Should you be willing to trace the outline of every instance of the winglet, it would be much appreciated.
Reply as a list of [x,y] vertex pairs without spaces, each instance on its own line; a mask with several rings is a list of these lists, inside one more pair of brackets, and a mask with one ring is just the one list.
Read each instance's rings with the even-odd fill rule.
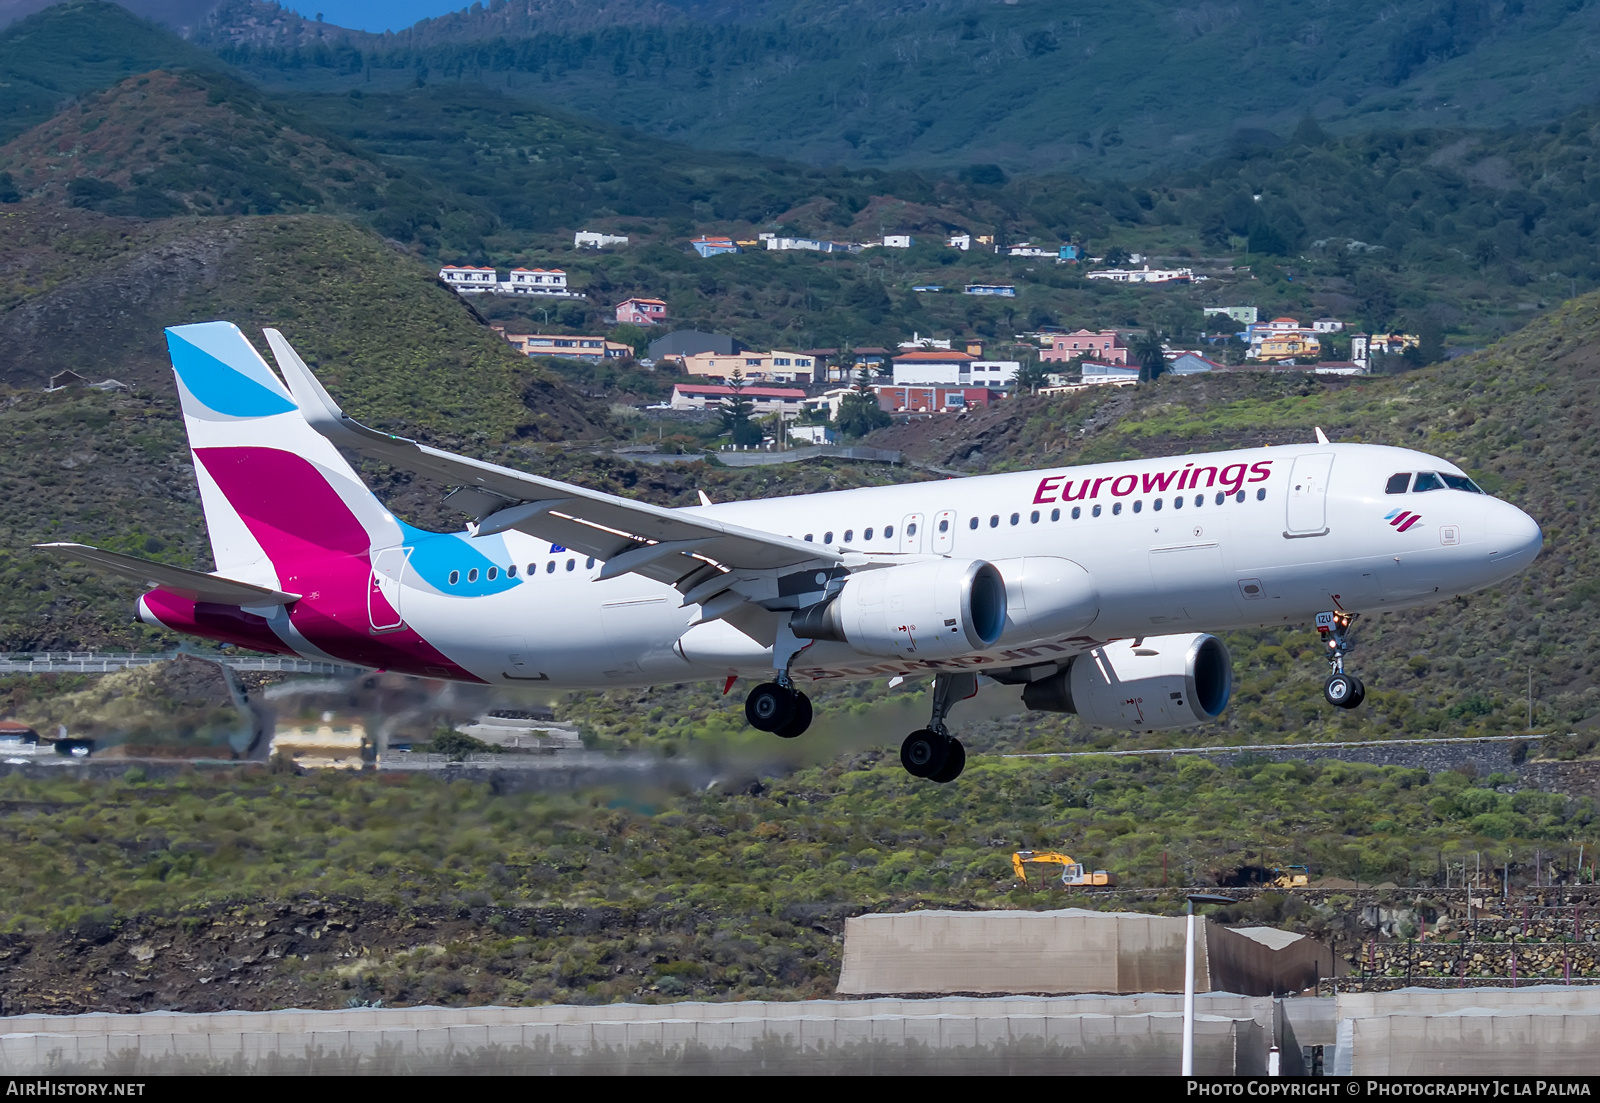
[[702,506],[711,506],[713,503],[707,494],[702,490],[697,490],[699,501]]
[[1315,430],[1317,444],[1326,445],[1330,443],[1329,439],[1320,426],[1316,427]]
[[275,358],[304,419],[314,430],[335,443],[357,447],[363,443],[374,441],[384,442],[415,443],[411,440],[369,428],[348,417],[279,331],[268,327],[264,332]]

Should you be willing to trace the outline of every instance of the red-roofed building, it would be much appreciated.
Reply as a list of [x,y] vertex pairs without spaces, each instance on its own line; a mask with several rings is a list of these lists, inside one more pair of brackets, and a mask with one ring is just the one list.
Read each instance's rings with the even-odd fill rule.
[[920,386],[878,385],[873,387],[881,408],[889,413],[933,413],[958,411],[964,409],[985,407],[1004,398],[1006,392],[983,387],[943,386],[938,385]]
[[650,298],[630,298],[618,304],[615,309],[615,318],[618,323],[642,325],[651,325],[665,321],[667,314],[667,306],[663,300]]
[[727,399],[738,393],[751,403],[754,412],[758,414],[771,414],[779,411],[795,414],[801,410],[806,393],[803,389],[754,386],[748,386],[738,389],[722,385],[680,384],[675,385],[670,405],[674,410],[700,410],[721,408]]

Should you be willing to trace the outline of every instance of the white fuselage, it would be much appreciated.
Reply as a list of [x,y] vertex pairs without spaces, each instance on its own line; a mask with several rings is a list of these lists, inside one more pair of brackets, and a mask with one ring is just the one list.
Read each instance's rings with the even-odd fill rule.
[[[1377,446],[1317,444],[1051,469],[712,505],[695,510],[742,526],[820,543],[879,559],[941,556],[992,561],[1008,578],[1008,600],[1018,609],[1007,565],[1031,556],[1071,561],[1088,573],[1098,602],[1086,626],[1057,637],[1010,629],[993,649],[950,660],[882,659],[859,654],[843,643],[816,642],[797,657],[792,672],[797,679],[872,677],[931,668],[1004,667],[1067,657],[1113,639],[1304,622],[1322,610],[1374,611],[1432,602],[1491,585],[1519,571],[1536,555],[1542,539],[1537,525],[1515,506],[1465,489],[1386,494],[1386,483],[1394,473],[1461,473],[1455,464],[1414,451]],[[431,591],[405,593],[404,621],[460,666],[491,683],[575,687],[638,684],[772,673],[772,643],[718,621],[692,628],[702,612],[671,587],[633,574],[596,582],[600,564],[514,531],[470,544],[515,571],[515,584],[497,593],[470,597]],[[1036,624],[1043,612],[1028,604]]]

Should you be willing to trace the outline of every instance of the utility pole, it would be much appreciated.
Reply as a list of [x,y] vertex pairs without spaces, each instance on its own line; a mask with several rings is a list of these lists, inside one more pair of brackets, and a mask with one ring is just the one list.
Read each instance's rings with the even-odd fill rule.
[[1531,734],[1533,726],[1533,671],[1530,664],[1528,671],[1527,712],[1527,729]]

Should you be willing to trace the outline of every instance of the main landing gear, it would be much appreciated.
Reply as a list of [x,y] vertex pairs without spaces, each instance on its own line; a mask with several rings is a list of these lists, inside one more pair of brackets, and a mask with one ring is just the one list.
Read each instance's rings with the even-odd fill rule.
[[813,709],[808,697],[794,687],[768,681],[757,686],[747,696],[745,710],[748,722],[758,730],[775,734],[782,738],[794,738],[806,731],[813,719]]
[[1324,698],[1334,706],[1349,709],[1357,708],[1365,698],[1365,688],[1361,678],[1345,672],[1345,656],[1354,646],[1350,638],[1351,628],[1358,614],[1341,611],[1318,613],[1316,620],[1317,630],[1329,652],[1329,659],[1332,671],[1324,686]]
[[970,673],[936,674],[932,714],[929,726],[908,735],[901,746],[901,763],[912,776],[928,779],[941,784],[953,781],[962,773],[966,759],[964,746],[946,731],[944,720],[954,703],[972,697],[977,691],[976,675]]

